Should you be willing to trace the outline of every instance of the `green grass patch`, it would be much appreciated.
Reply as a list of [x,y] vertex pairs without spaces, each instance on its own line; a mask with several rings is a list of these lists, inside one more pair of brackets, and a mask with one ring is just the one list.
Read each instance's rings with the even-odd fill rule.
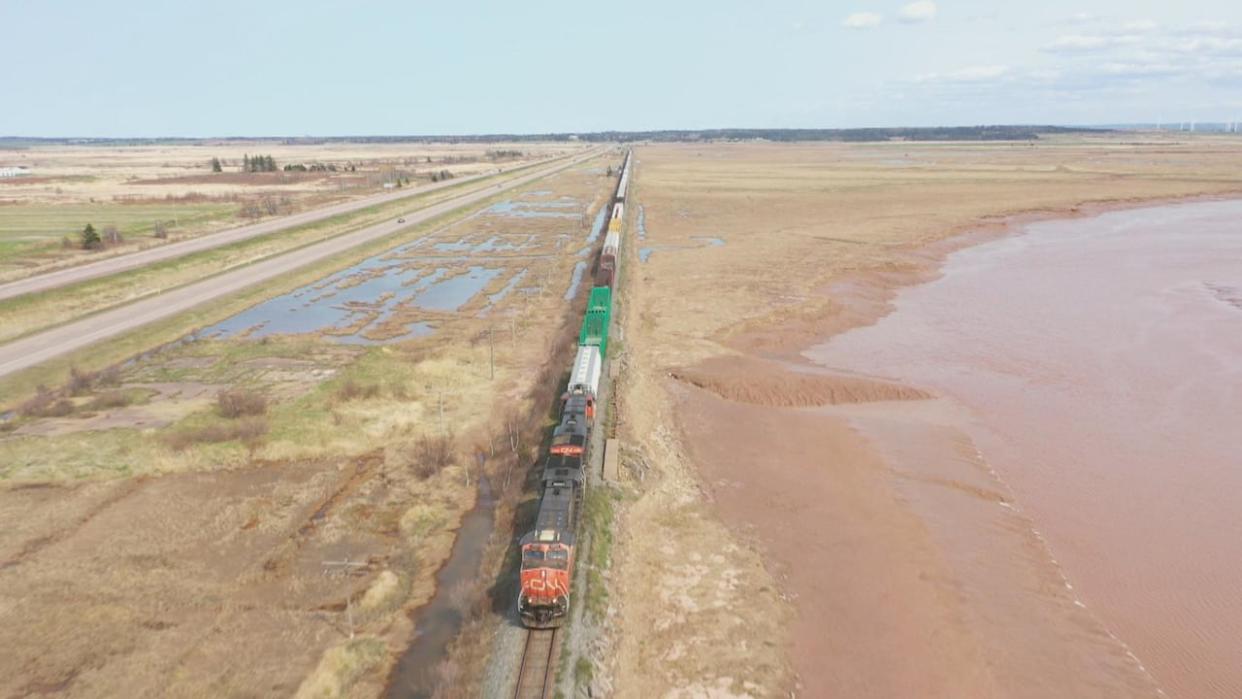
[[27,254],[33,251],[48,247],[53,244],[53,239],[41,239],[18,240],[8,239],[0,239],[0,261]]
[[584,530],[590,534],[590,549],[587,553],[587,590],[585,611],[598,619],[602,619],[607,609],[608,593],[603,576],[604,572],[610,568],[613,544],[613,527],[615,516],[615,501],[617,496],[609,489],[597,486],[586,493],[584,507]]
[[[0,441],[0,480],[31,482],[74,480],[85,478],[117,478],[160,470],[159,465],[165,462],[164,448],[148,434],[136,429],[115,428],[101,431],[86,431],[53,437],[35,436],[10,436]],[[49,449],[49,440],[55,439],[55,449]]]
[[96,204],[24,204],[0,207],[0,241],[25,239],[58,241],[63,236],[76,236],[88,222],[101,231],[108,226],[115,226],[123,236],[152,234],[156,222],[176,222],[178,227],[186,227],[232,216],[238,207],[231,203],[208,202],[135,204],[102,203]]
[[584,657],[579,657],[574,668],[574,676],[576,686],[587,686],[593,680],[594,668],[592,661]]

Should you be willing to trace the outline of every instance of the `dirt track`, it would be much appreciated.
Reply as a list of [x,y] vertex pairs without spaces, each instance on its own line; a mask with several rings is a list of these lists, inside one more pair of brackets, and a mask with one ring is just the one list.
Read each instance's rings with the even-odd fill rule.
[[461,184],[482,178],[487,175],[476,175],[377,195],[320,208],[228,230],[217,234],[190,239],[135,252],[82,265],[54,271],[0,285],[0,300],[38,292],[143,267],[158,262],[230,244],[344,214]]
[[5,376],[91,344],[181,312],[228,294],[333,256],[362,244],[374,241],[458,208],[483,200],[496,194],[528,183],[598,155],[600,150],[594,150],[495,186],[471,192],[407,215],[403,224],[393,221],[372,226],[163,293],[30,336],[0,347],[0,376]]

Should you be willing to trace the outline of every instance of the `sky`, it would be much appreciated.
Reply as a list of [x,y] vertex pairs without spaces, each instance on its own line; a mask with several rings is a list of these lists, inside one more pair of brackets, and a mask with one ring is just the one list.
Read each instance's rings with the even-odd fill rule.
[[763,0],[634,0],[629,2],[353,0],[0,0],[0,136],[296,136],[574,132],[738,127],[826,128],[995,124],[1086,124],[1242,120],[1242,2],[1238,0],[1051,0],[1012,2],[1001,0]]

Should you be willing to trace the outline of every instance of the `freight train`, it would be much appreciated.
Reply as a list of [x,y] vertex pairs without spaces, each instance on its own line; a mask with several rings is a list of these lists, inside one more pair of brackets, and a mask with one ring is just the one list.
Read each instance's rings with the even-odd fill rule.
[[520,590],[517,603],[521,623],[530,628],[552,628],[561,626],[568,615],[576,547],[577,522],[586,485],[585,465],[589,462],[590,439],[595,419],[603,365],[607,358],[608,336],[617,277],[626,192],[631,168],[631,156],[627,151],[613,200],[607,233],[578,339],[578,346],[566,388],[562,396],[559,422],[554,431],[541,476],[541,500],[533,529],[520,538]]

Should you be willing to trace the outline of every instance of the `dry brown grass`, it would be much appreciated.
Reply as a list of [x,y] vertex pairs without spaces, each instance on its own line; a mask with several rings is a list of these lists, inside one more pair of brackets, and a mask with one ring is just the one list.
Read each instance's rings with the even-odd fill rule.
[[[356,381],[351,378],[346,380],[334,393],[334,397],[337,402],[347,402],[355,400],[363,400],[375,398],[380,394],[380,385],[376,383],[368,384],[362,384]],[[397,399],[405,398],[402,396]]]
[[97,396],[84,406],[84,410],[99,410],[123,407],[130,405],[134,402],[134,397],[131,393],[121,390],[110,390]]
[[[328,144],[240,143],[216,142],[198,145],[118,146],[36,146],[23,152],[34,164],[35,176],[5,181],[0,189],[0,203],[80,203],[202,200],[234,197],[258,191],[273,191],[297,197],[336,195],[364,185],[377,190],[381,181],[376,176],[391,171],[407,172],[415,179],[428,179],[431,171],[449,169],[460,177],[497,167],[498,162],[485,155],[491,148],[484,144]],[[278,165],[302,163],[338,163],[336,173],[310,172],[241,173],[242,154],[257,151],[274,156]],[[573,144],[543,144],[525,143],[508,146],[524,153],[524,159],[503,159],[503,165],[573,151]],[[213,156],[224,160],[225,172],[210,173],[209,161]],[[354,173],[338,169],[347,162],[356,165]]]
[[375,637],[361,637],[353,639],[329,650],[321,659],[319,664],[298,689],[295,695],[296,699],[337,699],[343,697],[355,696],[352,690],[355,683],[366,673],[384,660],[386,649],[382,640]]
[[197,427],[183,428],[169,433],[165,438],[165,442],[176,451],[182,451],[198,444],[210,444],[234,441],[238,441],[248,446],[257,446],[269,430],[268,420],[261,416],[248,416],[221,423],[213,423]]

